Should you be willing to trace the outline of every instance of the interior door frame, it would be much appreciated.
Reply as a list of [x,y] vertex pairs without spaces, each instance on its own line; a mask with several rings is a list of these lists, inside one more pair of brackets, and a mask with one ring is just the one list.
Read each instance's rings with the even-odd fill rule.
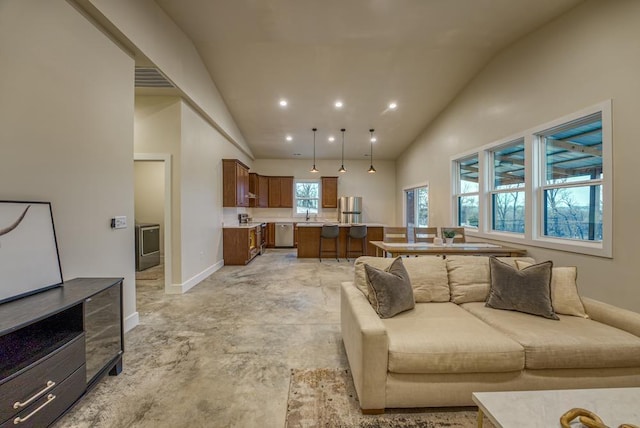
[[134,161],[163,161],[164,165],[164,289],[167,294],[172,293],[172,214],[172,198],[171,185],[172,181],[171,174],[172,169],[171,162],[171,154],[165,153],[134,153]]

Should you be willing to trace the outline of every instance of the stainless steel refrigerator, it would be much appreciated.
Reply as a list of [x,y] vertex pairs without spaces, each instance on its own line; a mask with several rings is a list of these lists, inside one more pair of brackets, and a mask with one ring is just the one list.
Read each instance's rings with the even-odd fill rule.
[[360,223],[363,221],[362,212],[362,197],[356,196],[344,196],[339,198],[338,203],[338,219],[340,223],[348,223],[346,224]]

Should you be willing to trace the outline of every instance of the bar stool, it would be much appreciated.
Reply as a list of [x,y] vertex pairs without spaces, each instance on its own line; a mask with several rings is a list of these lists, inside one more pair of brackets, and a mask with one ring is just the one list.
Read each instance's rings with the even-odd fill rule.
[[367,225],[351,225],[349,231],[347,242],[347,246],[346,257],[348,262],[351,251],[351,239],[361,240],[361,247],[360,251],[361,255],[366,255],[366,247]]
[[333,240],[335,245],[335,256],[337,261],[339,261],[338,254],[338,247],[339,225],[323,225],[321,231],[319,243],[319,258],[321,263],[323,252],[328,252],[323,250],[323,241],[327,239]]

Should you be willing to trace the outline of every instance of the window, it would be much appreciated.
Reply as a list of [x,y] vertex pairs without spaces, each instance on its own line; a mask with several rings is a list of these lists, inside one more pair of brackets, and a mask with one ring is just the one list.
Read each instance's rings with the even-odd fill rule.
[[406,225],[409,227],[428,227],[428,186],[422,186],[405,190],[405,199]]
[[469,227],[477,227],[479,220],[479,161],[478,154],[473,155],[459,160],[456,163],[458,173],[456,187],[457,225]]
[[294,195],[295,199],[294,204],[294,215],[298,216],[315,215],[319,214],[320,186],[320,182],[317,180],[295,180],[295,191]]
[[490,194],[491,198],[491,227],[493,231],[520,233],[524,233],[525,229],[525,155],[524,138],[489,151],[489,157],[491,165],[492,176]]
[[452,222],[467,228],[467,235],[602,257],[612,257],[612,162],[611,101],[607,101],[514,135],[452,158],[451,182],[452,188]]
[[603,178],[602,127],[602,116],[600,112],[537,134],[542,147],[544,160],[542,165],[544,178],[542,183],[543,197],[542,231],[544,236],[563,239],[590,241],[602,241],[603,233],[603,213],[602,184]]

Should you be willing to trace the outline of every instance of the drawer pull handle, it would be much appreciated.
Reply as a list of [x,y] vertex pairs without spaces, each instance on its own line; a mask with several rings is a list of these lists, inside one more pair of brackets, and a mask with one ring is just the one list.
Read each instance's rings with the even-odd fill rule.
[[35,400],[44,394],[56,385],[56,383],[50,380],[46,383],[46,384],[45,388],[38,392],[26,401],[24,402],[15,402],[13,406],[14,409],[19,409],[28,405],[33,401]]
[[57,397],[53,394],[49,394],[47,397],[47,401],[46,401],[41,405],[24,418],[18,417],[17,416],[14,420],[14,425],[21,423],[26,421],[42,409],[50,403]]

